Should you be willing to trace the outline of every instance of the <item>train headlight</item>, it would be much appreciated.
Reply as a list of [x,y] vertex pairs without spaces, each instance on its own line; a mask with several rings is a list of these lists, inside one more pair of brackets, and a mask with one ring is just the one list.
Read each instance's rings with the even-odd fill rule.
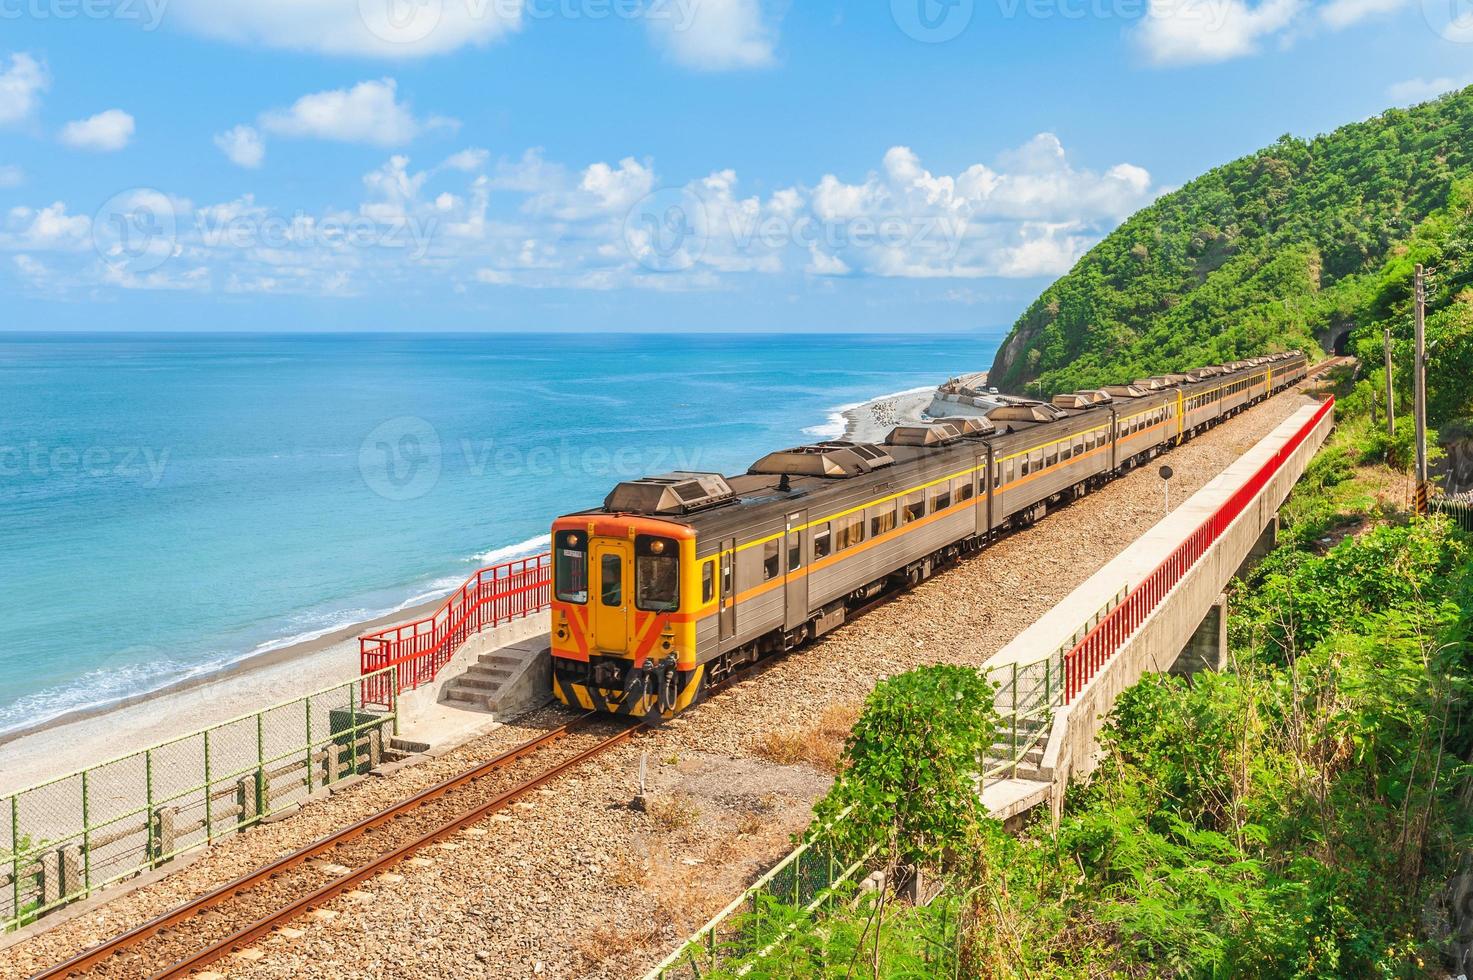
[[665,541],[656,539],[649,544],[649,549],[652,554],[659,555],[663,554],[666,549]]

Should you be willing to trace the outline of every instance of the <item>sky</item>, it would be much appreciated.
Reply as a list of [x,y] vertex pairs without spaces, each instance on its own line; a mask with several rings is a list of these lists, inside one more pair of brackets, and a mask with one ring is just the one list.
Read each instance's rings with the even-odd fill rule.
[[972,331],[1005,329],[1039,292],[1131,213],[1201,172],[1291,133],[1305,137],[1473,82],[1473,6],[1465,0],[561,0],[0,0],[0,330]]

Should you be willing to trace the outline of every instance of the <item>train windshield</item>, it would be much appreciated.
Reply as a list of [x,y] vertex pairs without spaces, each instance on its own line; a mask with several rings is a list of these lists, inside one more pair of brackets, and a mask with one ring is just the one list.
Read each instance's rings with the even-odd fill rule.
[[641,539],[637,544],[635,565],[636,607],[642,611],[663,612],[675,611],[679,606],[679,570],[677,542],[659,539]]
[[557,548],[555,570],[556,596],[559,601],[582,604],[588,601],[588,573],[586,545],[581,537],[571,536],[575,542],[571,544],[563,544]]

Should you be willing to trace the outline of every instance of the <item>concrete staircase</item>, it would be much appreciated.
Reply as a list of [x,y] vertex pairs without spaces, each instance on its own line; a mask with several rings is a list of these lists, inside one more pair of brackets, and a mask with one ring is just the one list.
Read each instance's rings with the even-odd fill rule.
[[488,712],[504,719],[546,703],[551,687],[550,653],[546,634],[526,641],[483,653],[462,673],[450,679],[442,690],[441,702],[457,708]]

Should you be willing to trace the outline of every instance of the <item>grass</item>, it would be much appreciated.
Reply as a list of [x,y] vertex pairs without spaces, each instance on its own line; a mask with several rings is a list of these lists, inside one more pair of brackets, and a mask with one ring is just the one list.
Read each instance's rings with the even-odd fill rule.
[[830,705],[822,711],[816,724],[803,729],[778,730],[767,732],[757,740],[753,750],[758,756],[779,765],[808,764],[824,772],[837,773],[845,743],[860,713],[859,705]]
[[694,799],[686,793],[678,792],[667,795],[651,797],[647,802],[646,808],[647,815],[658,828],[667,832],[674,832],[687,829],[695,825],[699,819],[701,812]]

